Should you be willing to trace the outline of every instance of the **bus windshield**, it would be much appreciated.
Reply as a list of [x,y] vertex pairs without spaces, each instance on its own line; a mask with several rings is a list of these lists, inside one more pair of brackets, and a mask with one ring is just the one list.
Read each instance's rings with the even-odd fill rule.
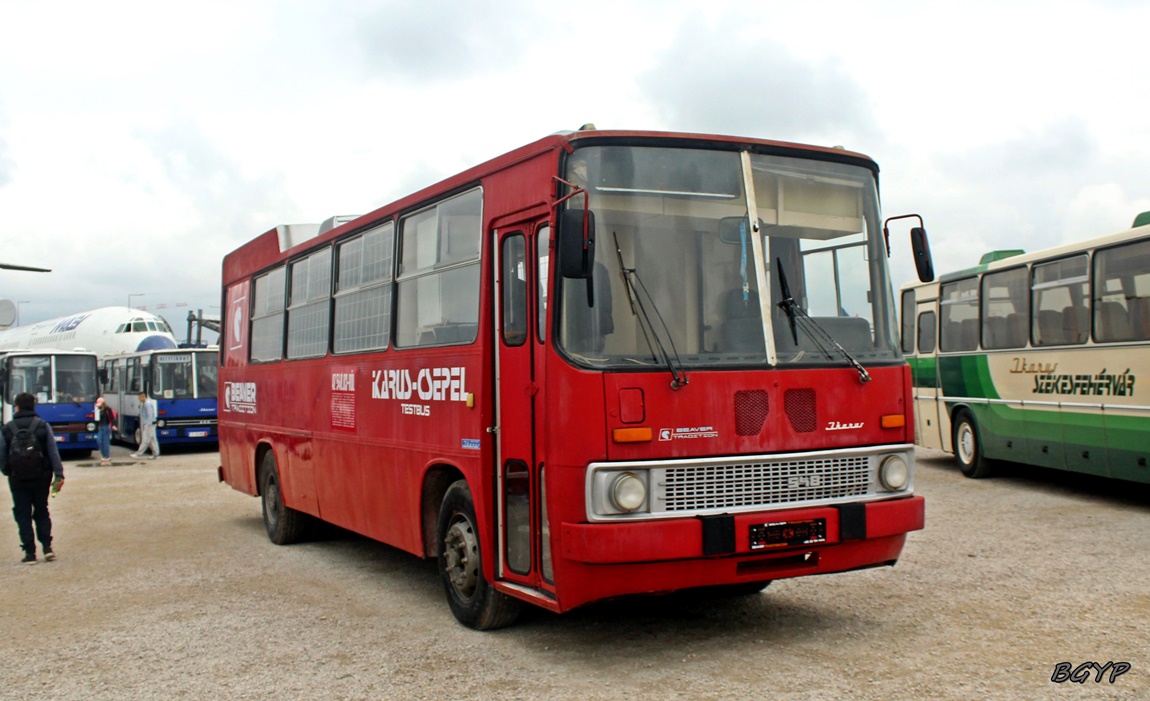
[[171,399],[190,398],[194,397],[194,376],[192,366],[192,355],[188,353],[177,353],[173,354],[159,353],[153,356],[153,369],[151,387],[151,395],[156,398]]
[[201,398],[213,398],[217,397],[218,377],[218,354],[213,351],[208,352],[198,352],[194,354],[196,362],[197,396]]
[[178,353],[156,353],[153,357],[151,392],[152,396],[160,399],[216,398],[218,380],[218,354],[214,351],[193,352]]
[[[644,147],[602,146],[577,149],[566,161],[565,179],[587,192],[568,199],[568,208],[588,207],[594,213],[597,239],[592,279],[563,279],[558,344],[577,363],[600,368],[631,368],[661,365],[660,345],[684,368],[760,365],[846,365],[850,355],[865,363],[902,360],[895,336],[893,295],[888,277],[874,174],[863,166],[730,151]],[[760,302],[760,288],[770,287],[768,304]],[[786,297],[779,279],[785,279],[791,303],[780,304]]]
[[8,402],[14,402],[16,395],[25,392],[35,395],[39,404],[90,402],[96,399],[96,364],[94,356],[80,355],[28,355],[10,357],[8,384]]

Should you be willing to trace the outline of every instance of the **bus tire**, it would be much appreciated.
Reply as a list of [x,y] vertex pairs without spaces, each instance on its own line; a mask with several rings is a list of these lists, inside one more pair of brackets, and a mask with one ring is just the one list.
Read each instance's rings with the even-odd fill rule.
[[977,424],[971,413],[965,409],[960,409],[955,415],[953,427],[953,445],[956,461],[961,471],[966,477],[976,479],[987,477],[991,471],[991,461],[985,457],[982,443]]
[[496,590],[484,577],[478,533],[471,493],[465,480],[459,480],[450,485],[442,500],[437,522],[438,566],[449,607],[457,620],[464,625],[475,630],[490,630],[510,625],[517,618],[521,602]]
[[260,475],[260,486],[263,520],[269,540],[278,545],[285,545],[295,543],[305,539],[309,524],[309,516],[285,505],[283,501],[274,453],[269,450],[261,460]]

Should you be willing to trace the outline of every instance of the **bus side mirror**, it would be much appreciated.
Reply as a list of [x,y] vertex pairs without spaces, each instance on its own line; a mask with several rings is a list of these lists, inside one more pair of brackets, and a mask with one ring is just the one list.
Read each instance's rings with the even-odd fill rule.
[[591,277],[594,265],[595,224],[593,211],[580,209],[566,209],[560,212],[557,235],[560,273],[563,278],[586,279]]
[[98,376],[101,384],[106,385],[108,381],[108,374],[106,368],[100,368],[98,371]]
[[921,282],[930,282],[934,280],[933,264],[926,231],[924,227],[913,227],[910,232],[912,249],[917,272]]

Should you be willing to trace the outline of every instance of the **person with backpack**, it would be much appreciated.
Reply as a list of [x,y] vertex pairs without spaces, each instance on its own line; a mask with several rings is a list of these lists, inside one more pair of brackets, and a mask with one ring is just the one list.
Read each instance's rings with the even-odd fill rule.
[[111,464],[110,450],[112,432],[116,431],[117,421],[116,413],[110,408],[102,397],[98,397],[94,404],[94,419],[98,427],[97,440],[101,458],[100,465],[105,466]]
[[52,547],[51,521],[48,506],[49,493],[62,487],[64,480],[63,467],[51,427],[35,413],[36,397],[29,393],[19,393],[14,400],[16,411],[12,420],[0,427],[0,473],[7,477],[13,501],[13,511],[25,555],[22,562],[34,565],[37,561],[35,541],[39,539],[46,561],[55,560],[55,553]]

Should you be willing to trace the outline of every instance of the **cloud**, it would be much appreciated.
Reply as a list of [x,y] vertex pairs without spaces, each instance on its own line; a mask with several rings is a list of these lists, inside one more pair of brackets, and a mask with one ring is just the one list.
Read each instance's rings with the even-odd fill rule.
[[371,73],[376,77],[411,85],[432,81],[455,82],[512,64],[523,55],[533,33],[531,29],[545,23],[540,9],[522,0],[494,3],[462,3],[449,0],[427,0],[417,3],[395,0],[368,12],[357,20],[351,39]]
[[12,181],[16,167],[15,163],[8,154],[8,148],[4,139],[0,137],[0,189]]
[[851,76],[839,58],[800,59],[781,44],[748,31],[738,17],[729,16],[711,27],[698,15],[685,18],[670,46],[656,57],[656,66],[638,78],[639,91],[675,129],[725,133],[774,139],[830,144],[874,142],[881,137],[865,89]]
[[234,161],[195,123],[188,121],[177,121],[160,128],[136,130],[135,137],[149,149],[163,176],[162,181],[151,186],[184,200],[189,210],[196,213],[199,221],[179,223],[201,236],[230,239],[239,236],[242,242],[271,227],[268,220],[280,223],[296,209],[287,194],[281,175],[274,172],[249,176],[245,174],[240,164]]

